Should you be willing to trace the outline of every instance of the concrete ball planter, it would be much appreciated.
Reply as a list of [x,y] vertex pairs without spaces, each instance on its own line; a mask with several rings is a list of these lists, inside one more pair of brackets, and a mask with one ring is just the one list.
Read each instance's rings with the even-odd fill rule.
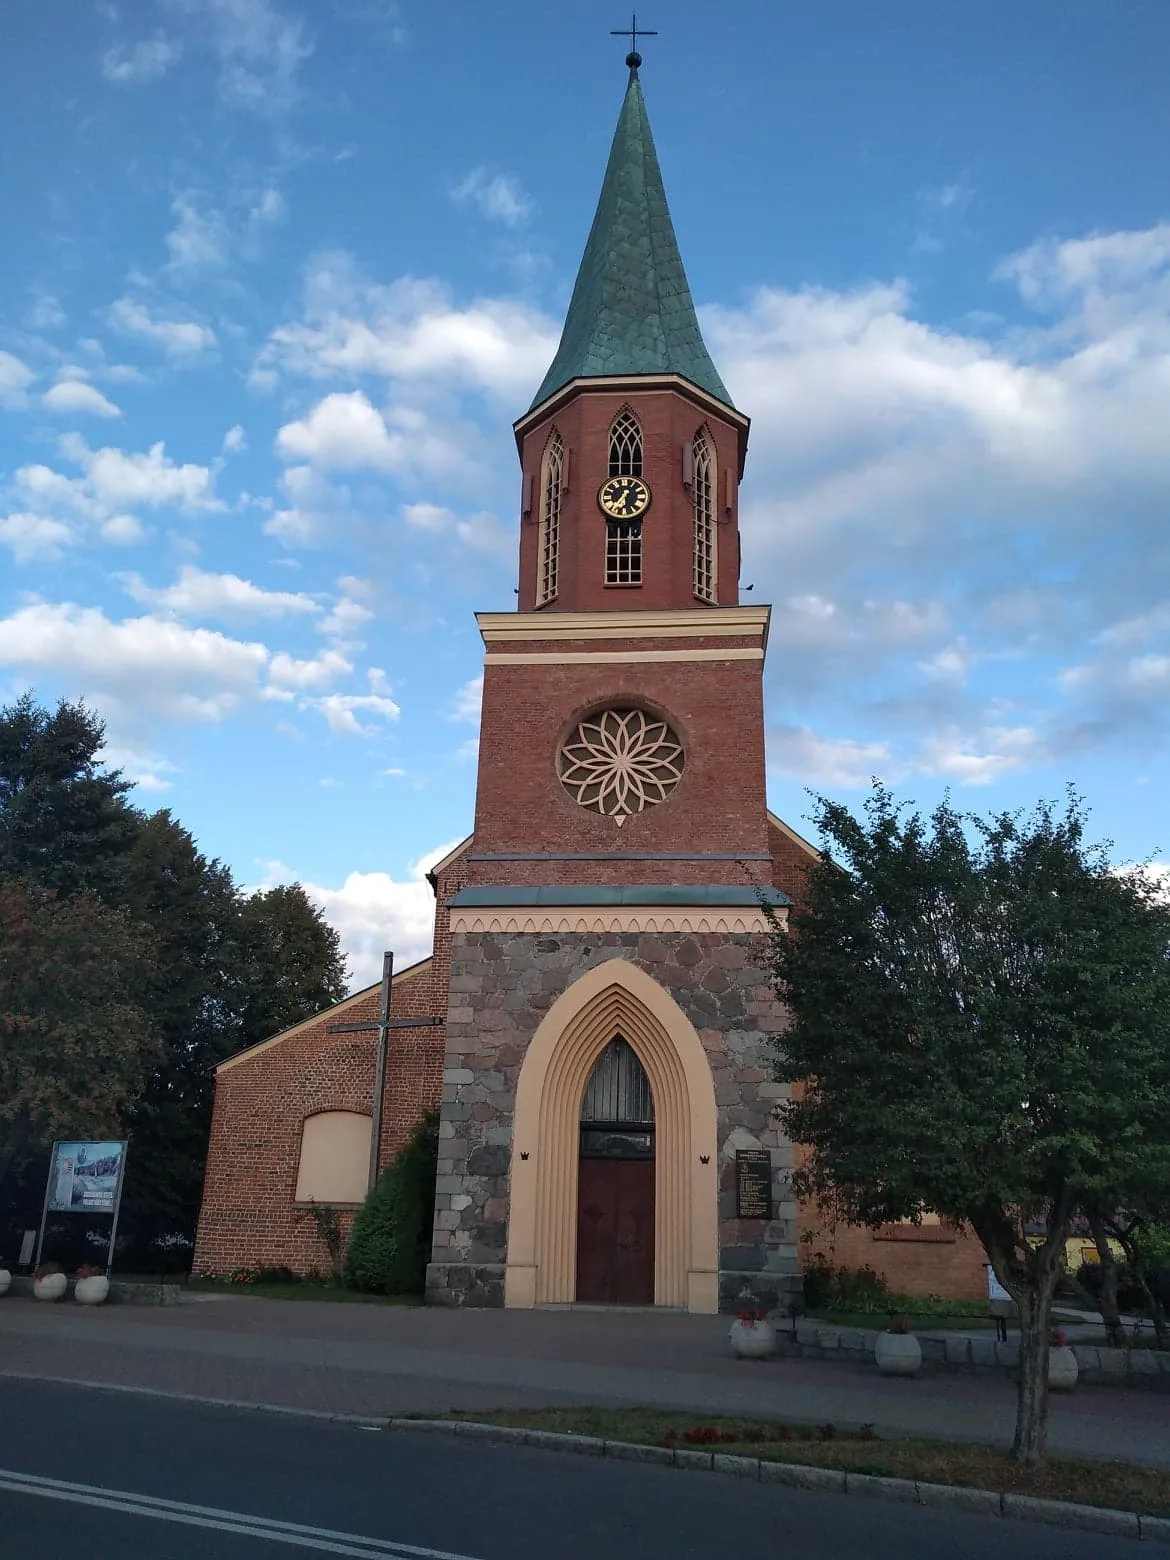
[[1070,1391],[1076,1386],[1079,1376],[1078,1362],[1072,1348],[1066,1345],[1056,1346],[1050,1346],[1048,1366],[1048,1384],[1051,1391]]
[[738,1317],[732,1324],[729,1333],[729,1338],[733,1351],[739,1358],[752,1359],[763,1359],[771,1357],[775,1352],[776,1343],[773,1324],[765,1319],[748,1320]]
[[11,1284],[11,1275],[10,1271],[4,1268],[0,1268],[0,1296],[7,1293]]
[[917,1338],[911,1333],[889,1332],[878,1333],[875,1342],[875,1359],[879,1373],[888,1376],[913,1377],[918,1374],[922,1361],[921,1347]]
[[58,1301],[65,1295],[67,1287],[67,1275],[63,1272],[57,1272],[34,1278],[34,1295],[38,1300],[51,1301]]
[[108,1296],[110,1287],[108,1278],[101,1274],[78,1278],[75,1283],[74,1298],[79,1303],[87,1305],[95,1305],[104,1303]]

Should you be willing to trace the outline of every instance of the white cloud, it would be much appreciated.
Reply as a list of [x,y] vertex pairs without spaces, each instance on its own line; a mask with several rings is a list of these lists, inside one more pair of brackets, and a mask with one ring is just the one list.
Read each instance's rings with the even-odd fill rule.
[[[274,655],[269,668],[269,691],[277,698],[293,691],[305,692],[326,687],[354,670],[350,661],[334,647],[322,651],[312,658],[297,658],[283,652]],[[315,701],[310,701],[311,707],[317,707]]]
[[[396,880],[385,872],[349,873],[340,887],[334,888],[301,879],[303,888],[339,934],[350,965],[352,991],[362,988],[380,979],[383,951],[392,950],[399,970],[432,953],[434,896],[424,874],[460,842],[454,839],[439,846],[408,866],[406,880]],[[294,881],[295,874],[282,863],[270,863],[263,887]]]
[[0,520],[0,544],[9,547],[17,564],[59,557],[64,547],[76,540],[69,526],[51,518],[27,512],[15,512]]
[[126,514],[116,514],[101,524],[100,531],[101,538],[112,545],[125,546],[135,545],[146,539],[147,533],[140,521],[134,516]]
[[289,546],[312,546],[336,534],[340,526],[349,518],[349,490],[333,485],[309,465],[292,466],[281,475],[279,486],[289,506],[282,509],[273,509],[263,524],[263,531]]
[[109,312],[112,324],[128,333],[145,339],[161,349],[167,356],[177,359],[189,358],[212,348],[217,344],[215,333],[209,327],[195,321],[166,319],[155,316],[141,303],[125,297],[113,303]]
[[884,743],[822,737],[807,727],[783,726],[769,729],[767,738],[769,766],[772,771],[803,783],[854,788],[867,786],[873,776],[888,767],[891,757],[890,748]]
[[332,253],[318,257],[307,269],[302,319],[273,331],[257,362],[253,378],[262,385],[275,383],[281,371],[319,378],[349,378],[372,374],[403,382],[420,381],[490,392],[516,404],[535,388],[556,351],[560,324],[519,301],[504,299],[480,299],[460,308],[441,284],[405,278],[385,287],[362,278],[348,254]]
[[385,723],[396,720],[401,712],[397,702],[383,694],[351,695],[332,693],[309,703],[323,714],[330,728],[335,734],[351,736],[372,736],[379,729],[373,724],[363,724],[358,717],[363,715]]
[[277,434],[276,452],[285,460],[306,461],[320,470],[353,470],[368,468],[390,472],[421,471],[449,474],[465,465],[465,456],[456,439],[416,409],[391,406],[383,416],[361,391],[329,394],[313,407],[307,417],[284,425]]
[[427,502],[418,502],[403,506],[402,515],[408,524],[425,531],[442,532],[452,529],[456,518],[454,512],[448,508]]
[[67,316],[58,299],[54,294],[40,288],[32,288],[33,297],[23,321],[30,330],[41,331],[58,329],[66,323]]
[[165,243],[170,255],[167,268],[170,272],[190,274],[226,265],[229,257],[230,238],[225,220],[218,211],[200,211],[192,191],[177,196],[171,205],[177,219],[176,226],[165,235]]
[[919,765],[923,772],[970,785],[988,784],[1006,775],[1026,768],[1031,763],[1046,756],[1037,733],[1029,727],[1001,727],[989,728],[973,736],[953,728],[929,737],[924,743]]
[[161,440],[144,453],[129,453],[113,446],[92,450],[80,436],[72,433],[59,439],[61,456],[83,468],[83,478],[69,478],[40,464],[17,469],[17,487],[62,507],[104,519],[125,508],[173,506],[188,511],[214,510],[222,507],[213,492],[213,476],[210,468],[193,463],[176,464],[167,456]]
[[532,212],[532,203],[514,176],[504,173],[491,174],[487,168],[480,166],[471,170],[452,191],[452,196],[458,204],[475,206],[484,217],[511,227],[521,225]]
[[0,350],[0,405],[17,410],[26,404],[26,389],[35,377],[32,371],[17,357],[6,351]]
[[129,45],[118,45],[106,50],[101,59],[102,73],[108,81],[121,85],[153,82],[161,78],[181,58],[182,48],[177,42],[160,35]]
[[454,700],[451,718],[454,720],[479,725],[483,691],[483,674],[466,682],[458,691]]
[[225,455],[240,453],[246,450],[248,446],[245,431],[241,425],[236,424],[225,432],[222,444],[222,451]]
[[245,705],[276,700],[322,714],[333,731],[348,735],[370,735],[376,728],[359,720],[358,715],[384,723],[398,718],[399,708],[387,694],[345,695],[326,692],[331,683],[352,673],[352,664],[335,648],[326,648],[313,658],[300,659],[259,642],[233,638],[218,631],[151,614],[115,622],[97,608],[33,601],[0,620],[0,666],[24,676],[51,676],[69,691],[83,694],[116,723],[120,740],[155,733],[161,723],[220,721]]
[[210,40],[220,63],[219,91],[224,100],[233,107],[268,117],[280,117],[295,107],[300,97],[299,68],[312,51],[299,18],[284,13],[266,0],[201,0],[196,15],[211,24]]
[[42,404],[50,410],[65,413],[86,413],[106,418],[119,418],[123,415],[121,409],[100,392],[97,388],[81,379],[66,378],[51,387],[42,397]]
[[319,631],[335,640],[356,646],[357,642],[355,637],[374,616],[372,610],[349,596],[343,596],[335,604],[331,611],[318,625]]
[[170,587],[152,588],[137,575],[124,575],[121,580],[134,599],[156,611],[187,618],[212,618],[228,621],[255,618],[277,619],[293,615],[315,615],[322,611],[320,604],[307,594],[267,590],[234,574],[206,572],[192,565],[185,565],[180,568],[177,580]]
[[234,640],[216,632],[147,616],[113,623],[100,609],[38,602],[20,608],[0,621],[0,664],[27,674],[51,673],[126,717],[172,720],[218,720],[243,701],[257,698],[270,657],[265,645]]

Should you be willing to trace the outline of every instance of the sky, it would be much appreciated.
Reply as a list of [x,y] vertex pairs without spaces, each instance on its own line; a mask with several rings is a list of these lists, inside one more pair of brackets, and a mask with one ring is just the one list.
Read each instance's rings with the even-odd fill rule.
[[[0,696],[84,697],[107,722],[107,757],[135,781],[137,805],[168,808],[249,888],[301,880],[342,934],[357,984],[375,978],[383,946],[405,961],[426,952],[433,904],[424,870],[472,827],[481,646],[472,613],[513,607],[520,489],[512,430],[552,359],[625,85],[624,9],[582,0],[7,0],[0,13]],[[680,243],[708,346],[737,405],[753,418],[741,508],[747,600],[774,605],[766,686],[770,805],[806,833],[813,791],[859,806],[873,775],[927,809],[944,795],[982,813],[1080,789],[1117,859],[1170,858],[1165,800],[1170,784],[1170,190],[1169,6],[1162,0],[883,0],[657,0],[641,76]]]

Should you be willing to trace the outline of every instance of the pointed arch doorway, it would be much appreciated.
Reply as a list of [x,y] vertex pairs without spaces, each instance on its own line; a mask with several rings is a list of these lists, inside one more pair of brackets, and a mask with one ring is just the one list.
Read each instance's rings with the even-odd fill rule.
[[653,1094],[644,1068],[628,1042],[620,1034],[611,1041],[595,1064],[585,1089],[580,1118],[577,1211],[576,1300],[582,1303],[652,1305],[654,1300],[655,1189],[654,1172],[655,1128]]
[[[591,968],[558,997],[532,1036],[517,1081],[511,1164],[505,1304],[511,1308],[571,1303],[579,1299],[581,1171],[595,1156],[582,1154],[583,1132],[614,1125],[634,1136],[653,1124],[653,1151],[641,1158],[643,1183],[652,1181],[652,1304],[710,1314],[718,1310],[718,1215],[717,1114],[711,1069],[698,1034],[668,991],[630,961],[615,957]],[[627,1045],[645,1075],[653,1121],[581,1121],[590,1110],[589,1088],[600,1060],[616,1039]]]

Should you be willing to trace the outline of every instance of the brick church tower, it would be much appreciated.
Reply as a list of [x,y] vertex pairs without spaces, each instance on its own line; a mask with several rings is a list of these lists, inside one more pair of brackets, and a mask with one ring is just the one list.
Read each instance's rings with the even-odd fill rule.
[[738,494],[750,422],[733,405],[703,342],[675,237],[638,77],[638,55],[631,55],[629,84],[559,348],[532,406],[514,425],[522,472],[518,611],[478,616],[486,653],[475,826],[449,906],[450,959],[435,1229],[427,1297],[445,1304],[631,1303],[710,1312],[754,1299],[771,1306],[799,1288],[795,1208],[786,1184],[793,1157],[776,1124],[769,1037],[784,1021],[766,978],[765,898],[782,918],[802,857],[794,836],[766,811],[762,678],[770,609],[739,604]]

